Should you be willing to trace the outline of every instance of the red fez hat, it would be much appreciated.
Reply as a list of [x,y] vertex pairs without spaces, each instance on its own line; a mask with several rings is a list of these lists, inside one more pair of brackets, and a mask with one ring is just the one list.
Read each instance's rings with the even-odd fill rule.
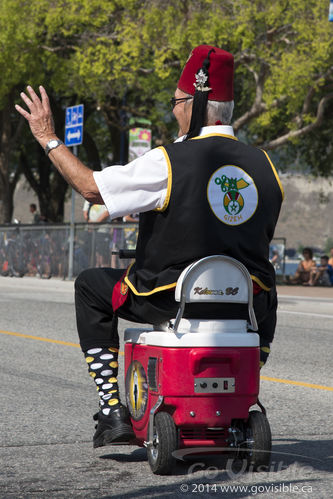
[[211,90],[208,91],[208,99],[215,101],[229,101],[233,100],[233,75],[234,59],[232,54],[219,48],[207,45],[201,45],[194,48],[187,61],[184,68],[178,83],[178,88],[187,94],[194,95],[197,88],[198,74],[209,52],[211,51],[209,59],[210,63],[208,72],[209,76],[208,81],[208,85]]

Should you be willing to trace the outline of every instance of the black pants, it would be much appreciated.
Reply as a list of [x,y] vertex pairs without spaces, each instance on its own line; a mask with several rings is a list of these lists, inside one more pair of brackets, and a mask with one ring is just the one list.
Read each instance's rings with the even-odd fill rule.
[[[175,317],[178,309],[179,304],[174,300],[174,289],[154,294],[147,297],[139,297],[130,292],[126,302],[113,314],[111,299],[114,286],[121,279],[124,269],[100,268],[84,270],[75,281],[75,298],[77,326],[81,347],[84,352],[93,347],[119,347],[118,324],[118,317],[131,321],[141,323],[157,324]],[[254,297],[254,308],[259,328],[260,346],[268,346],[273,339],[275,330],[277,301],[276,291],[274,287],[270,292],[263,291]],[[188,304],[185,309],[184,317],[209,318],[218,318],[222,316],[230,318],[245,318],[248,310],[241,305],[219,304],[206,305],[196,304]]]

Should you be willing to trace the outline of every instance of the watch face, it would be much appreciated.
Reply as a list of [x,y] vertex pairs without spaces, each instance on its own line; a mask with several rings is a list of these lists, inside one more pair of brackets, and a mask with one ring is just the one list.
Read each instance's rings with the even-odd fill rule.
[[50,148],[53,148],[57,146],[58,145],[58,141],[54,139],[55,140],[51,140],[48,144],[49,149]]

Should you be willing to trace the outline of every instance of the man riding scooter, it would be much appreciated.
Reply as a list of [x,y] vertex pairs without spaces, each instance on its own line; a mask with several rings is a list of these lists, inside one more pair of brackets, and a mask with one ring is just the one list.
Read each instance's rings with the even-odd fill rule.
[[[219,48],[201,44],[193,50],[184,68],[171,101],[173,112],[179,126],[179,137],[174,143],[154,149],[124,166],[112,166],[100,172],[93,172],[71,153],[55,134],[49,100],[44,88],[40,87],[40,99],[31,87],[27,87],[29,96],[22,92],[21,96],[30,112],[19,106],[15,107],[28,121],[33,134],[64,178],[89,202],[105,204],[112,218],[136,212],[140,213],[139,231],[135,262],[123,275],[123,270],[107,268],[89,269],[82,272],[75,282],[77,324],[81,347],[85,355],[89,371],[98,389],[100,409],[96,416],[97,428],[94,438],[94,447],[130,440],[133,436],[127,409],[120,401],[117,379],[119,339],[117,328],[118,317],[136,322],[157,324],[175,317],[178,306],[173,296],[177,280],[184,268],[194,261],[209,255],[222,254],[233,257],[243,263],[251,274],[254,292],[254,306],[259,328],[262,366],[267,359],[275,329],[277,304],[274,269],[269,261],[269,244],[273,236],[283,197],[283,190],[276,171],[267,153],[237,140],[230,125],[233,111],[233,55]],[[185,312],[189,318],[195,312],[195,317],[217,318],[224,314],[239,314],[238,310],[223,309],[226,305],[217,304],[209,309],[200,304],[190,304]]]

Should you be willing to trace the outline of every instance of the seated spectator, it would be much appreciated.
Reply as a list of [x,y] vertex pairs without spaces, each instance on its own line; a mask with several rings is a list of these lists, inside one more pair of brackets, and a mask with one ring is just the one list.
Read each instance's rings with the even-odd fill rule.
[[294,275],[289,279],[289,283],[294,284],[310,285],[310,279],[311,271],[316,268],[316,263],[313,259],[313,253],[311,248],[307,247],[303,249],[303,255],[304,259],[300,262]]
[[330,250],[330,254],[331,256],[329,257],[328,264],[332,266],[333,268],[333,246]]
[[312,270],[310,274],[310,278],[309,283],[310,286],[333,286],[333,266],[328,264],[329,260],[328,256],[322,255],[320,259],[320,263],[317,268]]

